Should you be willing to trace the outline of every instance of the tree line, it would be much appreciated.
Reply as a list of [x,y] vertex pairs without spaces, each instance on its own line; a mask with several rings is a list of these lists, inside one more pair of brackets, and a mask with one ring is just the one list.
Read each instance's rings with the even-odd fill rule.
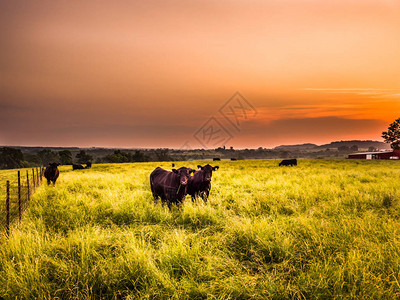
[[[46,166],[52,162],[56,162],[62,165],[82,164],[91,163],[93,162],[93,156],[89,154],[84,150],[80,150],[74,157],[70,150],[54,151],[47,149],[40,150],[34,154],[30,153],[24,153],[19,149],[8,147],[0,148],[0,169],[6,169],[23,168],[41,166]],[[149,161],[150,157],[146,155],[141,151],[137,150],[134,154],[122,152],[118,150],[113,153],[96,159],[96,163],[113,163],[136,162],[142,162]]]
[[19,149],[7,147],[0,148],[0,169],[26,168],[27,167],[46,166],[52,162],[56,162],[65,165],[95,163],[121,163],[138,162],[163,161],[209,160],[215,157],[223,159],[233,159],[237,160],[246,159],[271,159],[294,158],[338,158],[343,157],[348,153],[357,151],[359,147],[355,146],[350,147],[342,146],[335,149],[323,149],[310,151],[288,150],[278,150],[262,148],[254,149],[242,149],[238,150],[231,148],[220,147],[215,149],[204,149],[190,150],[156,149],[132,150],[125,151],[108,149],[98,149],[80,150],[74,154],[69,150],[65,150],[57,151],[49,149],[45,149],[31,153],[27,153]]

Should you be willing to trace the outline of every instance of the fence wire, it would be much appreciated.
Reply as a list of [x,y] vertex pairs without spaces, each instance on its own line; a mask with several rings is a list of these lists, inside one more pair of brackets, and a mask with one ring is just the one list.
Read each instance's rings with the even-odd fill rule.
[[[23,213],[27,208],[30,200],[34,191],[43,181],[42,174],[42,167],[29,170],[25,170],[17,172],[16,176],[7,181],[1,183],[0,188],[1,205],[0,206],[0,233],[4,230],[6,235],[9,235],[9,228],[15,223],[20,221]],[[19,180],[18,179],[18,174],[20,175]]]

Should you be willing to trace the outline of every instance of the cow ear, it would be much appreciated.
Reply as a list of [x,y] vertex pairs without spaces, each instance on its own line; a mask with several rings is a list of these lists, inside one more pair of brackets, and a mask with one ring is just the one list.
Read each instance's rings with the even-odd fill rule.
[[190,169],[189,174],[192,173],[193,173],[197,170],[191,169]]
[[215,171],[219,169],[219,166],[215,166],[214,168],[213,166],[213,171]]
[[172,172],[178,174],[178,171],[176,169],[172,169]]
[[202,169],[202,166],[200,165],[197,166],[198,169]]

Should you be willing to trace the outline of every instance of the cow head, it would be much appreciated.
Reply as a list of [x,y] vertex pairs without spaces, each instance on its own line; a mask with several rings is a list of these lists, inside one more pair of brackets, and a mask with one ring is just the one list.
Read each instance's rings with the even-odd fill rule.
[[49,166],[54,169],[55,169],[61,164],[59,163],[49,163]]
[[208,164],[203,167],[200,165],[196,166],[199,167],[197,168],[203,171],[203,181],[210,182],[211,180],[212,175],[212,171],[215,171],[219,169],[219,166],[212,167],[212,166]]
[[172,172],[178,175],[179,177],[180,184],[183,186],[186,186],[188,182],[189,176],[190,178],[190,173],[194,173],[192,172],[196,171],[190,168],[182,167],[178,169],[172,169]]

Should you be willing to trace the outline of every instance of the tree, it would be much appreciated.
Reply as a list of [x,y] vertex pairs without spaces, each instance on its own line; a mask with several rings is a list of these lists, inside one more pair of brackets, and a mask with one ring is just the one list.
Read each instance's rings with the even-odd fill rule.
[[339,152],[349,152],[350,150],[351,149],[347,146],[339,146],[338,149]]
[[47,166],[50,163],[59,162],[59,158],[58,154],[50,150],[46,149],[40,151],[36,154],[40,157],[43,166]]
[[28,164],[28,166],[40,166],[42,165],[42,161],[40,157],[38,155],[34,154],[27,153],[23,153],[24,159]]
[[62,165],[69,165],[73,164],[72,158],[72,154],[71,151],[67,150],[61,150],[63,151],[59,151],[58,154],[60,158],[60,161]]
[[391,148],[394,149],[400,149],[400,118],[399,118],[394,121],[394,122],[390,124],[387,131],[382,132],[382,137],[384,138],[384,142],[389,143],[391,144]]
[[169,149],[156,149],[154,152],[156,156],[158,162],[159,161],[171,161],[172,159],[170,155],[169,154]]
[[358,150],[358,146],[356,145],[354,145],[350,147],[350,150],[354,152],[357,152]]
[[84,150],[80,150],[80,151],[76,156],[77,159],[79,164],[85,164],[89,162],[92,162],[90,161],[94,158],[91,155],[87,154],[86,153]]
[[150,160],[149,156],[148,156],[144,153],[138,150],[137,151],[136,149],[135,154],[132,155],[132,161],[135,162],[145,162]]
[[3,169],[9,169],[18,168],[23,166],[23,155],[21,150],[12,148],[5,147],[0,149],[0,168]]
[[102,159],[106,162],[113,163],[125,163],[130,161],[130,154],[128,153],[121,152],[120,150],[116,150],[113,154],[108,155]]

